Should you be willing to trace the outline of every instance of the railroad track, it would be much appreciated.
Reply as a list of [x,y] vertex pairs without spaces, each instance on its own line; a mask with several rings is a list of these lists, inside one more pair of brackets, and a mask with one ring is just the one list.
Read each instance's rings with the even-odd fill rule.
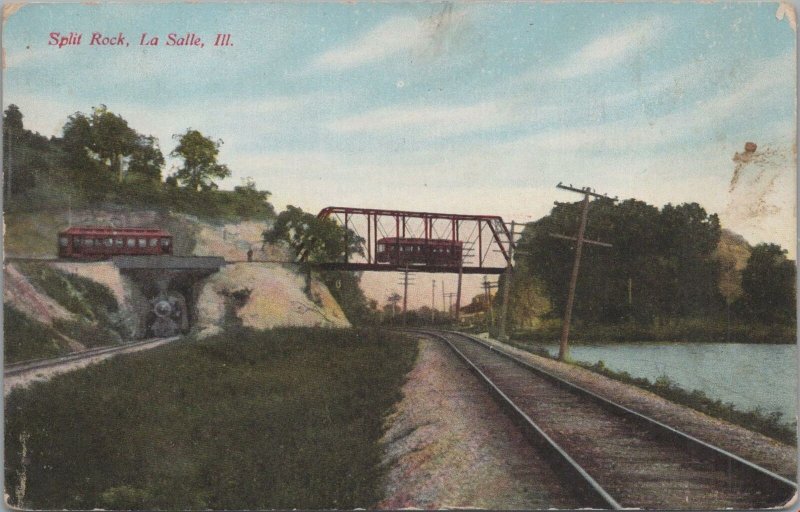
[[547,458],[553,468],[575,492],[584,507],[617,509],[630,508],[657,509],[747,509],[775,507],[788,503],[797,490],[795,483],[742,458],[566,381],[473,337],[461,333],[417,330],[415,332],[444,341],[487,386],[525,432],[528,438]]
[[4,366],[4,378],[7,379],[11,377],[19,376],[30,372],[39,371],[56,367],[94,357],[101,356],[109,356],[121,352],[131,351],[131,349],[146,349],[150,345],[158,345],[179,339],[179,336],[167,338],[153,338],[131,343],[106,347],[100,347],[81,351],[58,357],[24,361]]

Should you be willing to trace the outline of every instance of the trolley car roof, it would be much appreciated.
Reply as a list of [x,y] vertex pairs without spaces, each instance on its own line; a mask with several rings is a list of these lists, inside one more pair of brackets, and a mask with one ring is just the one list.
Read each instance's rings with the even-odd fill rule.
[[172,235],[168,232],[158,228],[143,228],[139,227],[131,228],[122,228],[98,226],[87,226],[85,227],[73,226],[59,233],[59,235],[70,235],[97,236],[101,237],[106,236],[144,236],[171,237]]

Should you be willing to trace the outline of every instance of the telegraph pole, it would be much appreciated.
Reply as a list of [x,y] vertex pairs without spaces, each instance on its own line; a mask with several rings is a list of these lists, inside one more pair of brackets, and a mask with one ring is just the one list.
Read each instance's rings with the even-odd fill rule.
[[597,241],[587,240],[584,238],[588,217],[588,213],[590,202],[590,197],[594,197],[616,201],[617,199],[595,193],[590,187],[585,187],[581,189],[563,185],[560,182],[556,187],[566,190],[578,193],[583,194],[581,219],[578,231],[577,236],[573,237],[550,233],[554,237],[571,240],[576,242],[575,256],[569,285],[567,301],[562,328],[559,350],[559,360],[564,360],[568,358],[569,351],[568,340],[572,313],[583,245],[585,243],[609,247],[613,245]]
[[491,283],[486,276],[484,276],[483,287],[484,287],[485,299],[487,303],[488,310],[489,316],[489,326],[494,325],[494,317],[492,301],[491,294],[491,289],[498,286],[496,283]]
[[449,307],[447,310],[449,315],[453,315],[454,311],[453,310],[453,298],[456,297],[456,293],[452,292],[448,292],[446,295],[449,300]]
[[501,341],[507,339],[506,332],[506,326],[508,311],[508,305],[512,274],[513,270],[512,266],[515,244],[514,240],[515,234],[516,224],[513,220],[511,223],[511,238],[509,243],[508,262],[506,269],[504,282],[503,297],[499,322],[499,328],[498,337]]
[[410,269],[407,267],[401,270],[403,271],[403,278],[401,283],[404,291],[403,296],[403,310],[402,308],[403,316],[403,324],[407,323],[406,322],[407,316],[407,306],[408,288],[409,284],[414,284],[409,278]]
[[456,325],[460,322],[461,296],[462,288],[463,266],[463,251],[462,255],[459,261],[459,268],[457,286],[456,300],[455,317]]
[[457,324],[460,322],[460,315],[461,303],[462,289],[463,267],[465,253],[472,249],[462,245],[461,250],[461,255],[459,259],[458,280],[457,284],[456,301],[455,320]]
[[432,278],[432,285],[431,306],[431,322],[433,323],[434,319],[435,307],[435,300],[436,280]]

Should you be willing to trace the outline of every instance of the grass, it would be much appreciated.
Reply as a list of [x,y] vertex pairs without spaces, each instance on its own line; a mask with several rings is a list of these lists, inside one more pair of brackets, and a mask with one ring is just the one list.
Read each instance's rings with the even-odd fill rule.
[[[681,319],[662,323],[658,325],[648,325],[633,323],[572,325],[570,332],[570,341],[577,343],[605,343],[659,341],[701,343],[714,342],[778,344],[796,343],[796,326],[773,324],[747,324],[734,321],[729,328],[725,322],[712,319]],[[561,319],[544,321],[540,328],[533,330],[517,330],[514,334],[514,339],[539,342],[558,342],[561,334]]]
[[42,323],[32,320],[12,306],[5,304],[3,314],[3,340],[4,360],[6,364],[27,360],[58,356],[67,352],[63,344],[63,340],[55,330]]
[[5,212],[5,228],[4,247],[7,255],[14,256],[41,257],[50,257],[55,256],[57,249],[57,234],[59,230],[67,227],[67,219],[57,213],[47,212],[26,213],[10,212]]
[[[182,509],[351,508],[374,506],[380,499],[383,474],[379,442],[385,417],[400,396],[400,388],[415,359],[416,344],[400,335],[373,331],[286,328],[264,331],[242,329],[200,341],[189,340],[116,359],[21,390],[14,390],[7,399],[5,421],[6,485],[12,506],[30,508]],[[24,496],[18,492],[21,474],[26,482]]]
[[34,262],[17,263],[20,272],[28,278],[35,288],[53,299],[66,309],[77,316],[78,321],[56,320],[53,326],[57,331],[66,336],[79,341],[86,346],[91,347],[105,345],[123,340],[119,332],[124,332],[117,315],[119,306],[111,290],[106,286],[85,278],[55,269],[46,263]]

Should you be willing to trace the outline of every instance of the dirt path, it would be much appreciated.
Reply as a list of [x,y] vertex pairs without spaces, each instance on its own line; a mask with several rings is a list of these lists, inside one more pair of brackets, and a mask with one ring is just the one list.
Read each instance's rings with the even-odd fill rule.
[[563,487],[539,455],[526,441],[478,380],[442,342],[420,339],[418,360],[403,388],[404,397],[389,420],[389,428],[384,437],[385,449],[384,463],[390,467],[385,489],[385,499],[378,508],[452,508],[517,509],[572,508],[577,506],[565,493]]

